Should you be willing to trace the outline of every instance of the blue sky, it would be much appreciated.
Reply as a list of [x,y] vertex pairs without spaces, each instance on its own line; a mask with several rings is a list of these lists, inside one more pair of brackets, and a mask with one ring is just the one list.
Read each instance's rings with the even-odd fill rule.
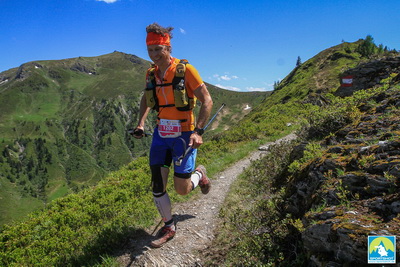
[[145,26],[157,21],[161,26],[174,26],[173,56],[187,59],[198,69],[204,81],[229,89],[240,91],[271,90],[274,82],[282,79],[294,68],[298,55],[304,62],[323,50],[345,41],[352,42],[371,34],[376,44],[382,44],[392,49],[400,50],[400,0],[310,0],[228,1],[208,1],[196,0],[174,1],[124,0],[0,0],[0,72],[20,65],[28,61],[62,59],[83,56],[97,56],[117,51],[133,54],[148,60],[145,43]]

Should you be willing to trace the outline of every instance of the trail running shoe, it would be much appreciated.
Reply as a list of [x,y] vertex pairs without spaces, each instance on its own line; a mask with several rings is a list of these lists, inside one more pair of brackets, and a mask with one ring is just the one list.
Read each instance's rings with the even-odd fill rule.
[[210,190],[211,186],[211,182],[210,181],[206,175],[206,169],[203,165],[199,165],[196,169],[202,176],[199,182],[199,185],[203,194],[207,194]]
[[151,246],[155,248],[159,248],[165,244],[165,243],[173,238],[176,232],[176,231],[171,228],[172,227],[165,226],[161,228],[157,234],[157,239],[152,241],[151,244]]

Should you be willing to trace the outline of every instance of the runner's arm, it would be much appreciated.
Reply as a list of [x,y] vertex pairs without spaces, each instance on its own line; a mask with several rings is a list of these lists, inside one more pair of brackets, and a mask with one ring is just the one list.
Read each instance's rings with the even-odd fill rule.
[[[136,126],[135,131],[138,130],[142,130],[143,133],[146,119],[150,110],[150,109],[147,105],[146,101],[146,97],[144,93],[143,95],[140,103],[139,116],[138,125]],[[140,138],[143,136],[133,135],[136,138]]]
[[[198,100],[202,103],[195,127],[201,129],[205,126],[212,110],[213,102],[208,90],[204,83],[203,84],[199,86],[195,91],[194,89],[194,94]],[[191,136],[190,139],[189,146],[191,146],[194,148],[198,148],[203,142],[202,136],[198,135],[195,131]]]

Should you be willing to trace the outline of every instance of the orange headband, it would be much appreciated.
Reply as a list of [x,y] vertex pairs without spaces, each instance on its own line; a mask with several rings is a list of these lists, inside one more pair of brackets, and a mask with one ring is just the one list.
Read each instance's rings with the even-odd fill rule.
[[165,36],[163,36],[159,34],[153,32],[149,32],[147,35],[146,42],[147,45],[163,45],[170,46],[170,37],[168,33],[165,33]]

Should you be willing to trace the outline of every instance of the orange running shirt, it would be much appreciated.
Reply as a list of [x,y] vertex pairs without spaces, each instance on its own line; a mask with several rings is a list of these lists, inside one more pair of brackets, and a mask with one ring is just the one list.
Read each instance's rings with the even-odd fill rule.
[[[186,111],[180,111],[174,106],[170,107],[159,107],[158,119],[181,120],[182,131],[194,131],[194,121],[195,123],[194,115],[192,110]],[[185,81],[185,85],[189,98],[195,98],[194,94],[194,90],[201,86],[203,82],[197,70],[190,64],[186,64]],[[166,86],[156,86],[156,93],[158,100],[159,106],[174,104],[174,97],[172,85]],[[171,83],[175,75],[176,67],[180,60],[172,57],[169,68],[166,71],[164,75],[164,80],[161,79],[158,74],[159,73],[157,65],[155,68],[155,74],[156,84],[167,84]],[[146,79],[147,79],[148,74],[147,72]]]

